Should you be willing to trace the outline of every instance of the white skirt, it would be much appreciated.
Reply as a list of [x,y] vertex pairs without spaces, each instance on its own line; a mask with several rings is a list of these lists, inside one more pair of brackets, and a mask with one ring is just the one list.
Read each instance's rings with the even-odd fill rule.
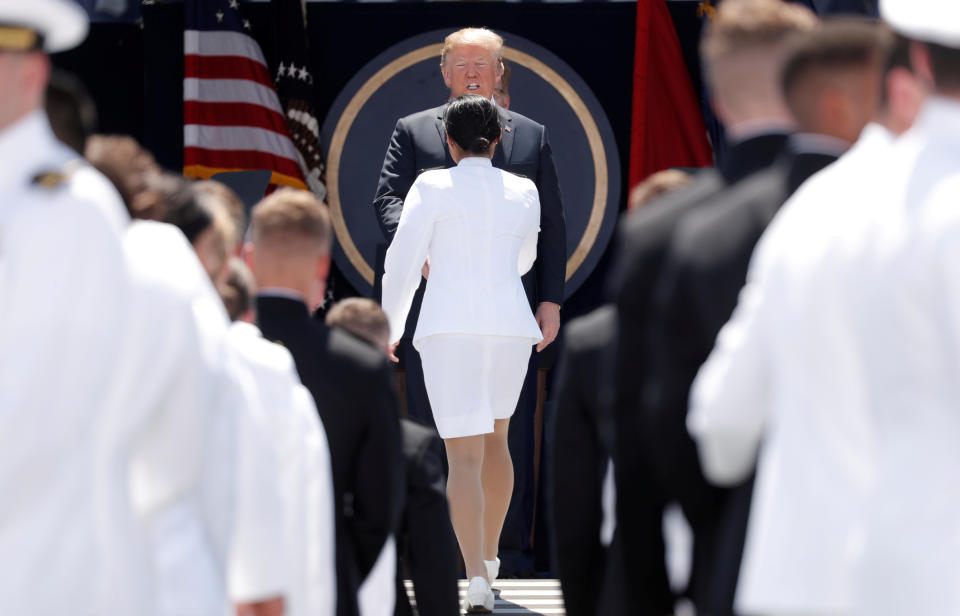
[[418,341],[426,389],[439,435],[445,439],[493,433],[495,419],[505,419],[512,416],[518,401],[526,374],[532,349],[531,339],[527,337],[516,337],[450,334],[439,334],[426,337]]

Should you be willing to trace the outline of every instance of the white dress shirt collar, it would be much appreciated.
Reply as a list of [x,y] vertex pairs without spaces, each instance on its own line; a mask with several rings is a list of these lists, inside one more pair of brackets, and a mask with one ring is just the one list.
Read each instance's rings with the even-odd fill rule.
[[802,153],[809,153],[833,155],[839,157],[850,148],[851,144],[846,140],[827,135],[811,133],[795,133],[790,138],[790,144],[795,152]]
[[481,156],[466,156],[459,161],[458,166],[464,166],[491,167],[492,163],[491,159]]
[[304,297],[298,292],[292,289],[281,287],[264,287],[258,290],[258,295],[262,297],[276,297],[298,301],[306,303]]
[[793,126],[788,122],[780,118],[768,117],[764,117],[742,122],[734,126],[728,127],[726,133],[726,138],[729,145],[734,145],[753,138],[766,135],[789,134],[793,132]]

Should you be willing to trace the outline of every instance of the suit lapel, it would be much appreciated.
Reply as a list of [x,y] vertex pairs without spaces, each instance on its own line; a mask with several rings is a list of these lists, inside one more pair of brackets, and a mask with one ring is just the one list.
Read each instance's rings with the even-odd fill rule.
[[446,142],[446,136],[443,124],[443,116],[446,108],[446,104],[437,109],[435,121],[435,126],[441,141],[442,146],[445,154],[446,167],[452,167],[454,164],[449,152],[449,149]]
[[502,131],[501,141],[497,148],[492,162],[494,166],[503,169],[507,169],[511,160],[514,138],[514,128],[512,124],[512,117],[504,110],[498,107],[498,111],[501,119]]

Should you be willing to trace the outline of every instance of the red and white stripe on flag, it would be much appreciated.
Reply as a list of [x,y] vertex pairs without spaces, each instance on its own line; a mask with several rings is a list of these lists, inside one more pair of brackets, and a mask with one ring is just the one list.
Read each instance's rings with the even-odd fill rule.
[[185,68],[184,93],[184,176],[206,179],[220,172],[254,170],[272,171],[271,184],[306,189],[299,155],[289,135],[281,105],[261,49],[255,40],[239,28],[250,26],[236,14],[236,2],[192,0],[188,5],[187,28],[184,33]]

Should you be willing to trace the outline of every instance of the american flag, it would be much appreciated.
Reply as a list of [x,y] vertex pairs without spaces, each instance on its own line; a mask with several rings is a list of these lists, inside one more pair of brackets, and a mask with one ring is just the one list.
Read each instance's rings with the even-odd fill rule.
[[300,0],[271,0],[274,26],[274,45],[275,55],[279,62],[274,71],[276,88],[286,114],[287,125],[294,143],[301,155],[301,160],[304,164],[306,181],[313,193],[323,200],[327,194],[322,178],[324,168],[319,134],[320,124],[314,110],[314,78],[309,69],[309,48],[305,22],[304,6]]
[[263,169],[272,171],[271,184],[306,189],[301,157],[289,134],[283,111],[262,51],[250,34],[252,24],[241,14],[239,0],[186,0],[184,43],[185,60],[184,87],[184,175],[205,179],[222,172]]

